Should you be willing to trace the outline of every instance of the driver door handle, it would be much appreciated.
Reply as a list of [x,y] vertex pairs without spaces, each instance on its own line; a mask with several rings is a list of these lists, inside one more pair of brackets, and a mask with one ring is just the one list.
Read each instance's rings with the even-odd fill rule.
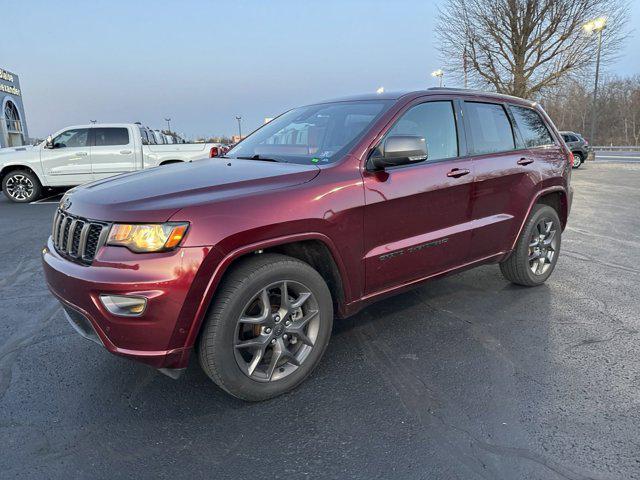
[[470,170],[466,169],[463,169],[455,168],[453,169],[447,173],[447,177],[459,178],[470,173]]
[[77,151],[76,156],[80,157],[89,155],[87,153],[87,152],[78,152]]
[[120,154],[127,155],[125,154],[130,154],[133,152],[130,150],[122,150],[121,149]]
[[518,165],[522,165],[522,166],[530,164],[534,162],[534,161],[535,160],[524,157],[522,158],[520,158],[517,162]]

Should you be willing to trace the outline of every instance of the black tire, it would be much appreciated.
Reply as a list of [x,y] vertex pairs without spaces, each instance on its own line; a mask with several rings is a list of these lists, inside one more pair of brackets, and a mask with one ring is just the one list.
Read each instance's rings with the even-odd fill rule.
[[[333,325],[333,304],[330,292],[322,276],[308,264],[287,256],[267,253],[249,257],[240,261],[224,278],[215,295],[214,300],[207,314],[199,342],[199,360],[204,371],[217,385],[233,396],[248,401],[262,401],[285,393],[293,389],[306,379],[319,362],[328,344]],[[315,340],[299,366],[284,365],[293,370],[282,378],[257,380],[241,367],[237,358],[238,328],[243,324],[239,320],[253,300],[258,301],[260,292],[285,280],[290,285],[303,285],[312,295],[314,307],[314,328]],[[303,343],[293,346],[300,349],[308,347]],[[277,342],[284,341],[281,331]],[[269,317],[273,307],[269,300]],[[266,359],[267,353],[262,353],[261,358]],[[273,324],[273,337],[277,331]],[[257,335],[264,335],[265,331],[261,330]],[[271,349],[271,360],[275,352]],[[253,328],[267,328],[262,325]],[[282,366],[276,370],[284,371]]]
[[[36,200],[41,197],[42,187],[36,175],[27,170],[14,170],[5,175],[2,181],[2,189],[6,197],[13,202],[18,203],[28,203]],[[23,189],[18,188],[22,185]]]
[[[547,205],[539,204],[534,206],[533,210],[527,221],[517,242],[515,249],[507,259],[500,263],[500,269],[505,278],[513,283],[524,286],[536,286],[545,282],[554,270],[560,252],[561,240],[561,224],[556,210]],[[539,268],[531,257],[540,254],[540,248],[546,249],[545,261],[550,250],[541,243],[539,247],[533,247],[532,241],[537,238],[539,242],[539,224],[548,221],[553,222],[551,229],[556,233],[552,236],[553,254],[549,262],[544,264]],[[533,272],[534,268],[540,271],[540,273]]]
[[574,159],[573,168],[576,169],[580,167],[584,162],[584,157],[582,153],[578,152],[574,152],[573,155],[574,155]]

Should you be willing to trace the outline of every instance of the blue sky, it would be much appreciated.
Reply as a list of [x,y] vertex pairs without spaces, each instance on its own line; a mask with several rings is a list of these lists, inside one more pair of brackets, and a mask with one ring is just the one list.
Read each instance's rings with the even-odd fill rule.
[[[245,132],[258,126],[264,118],[300,104],[354,93],[371,92],[382,85],[388,90],[417,89],[436,85],[429,73],[439,67],[433,32],[439,2],[400,0],[247,1],[146,1],[30,1],[0,0],[0,66],[20,75],[30,135],[42,137],[66,125],[99,121],[140,121],[156,128],[162,127],[164,116],[171,116],[174,129],[190,136],[236,133],[236,115],[242,115]],[[608,72],[623,75],[640,74],[640,37],[636,31],[618,61],[607,68]],[[630,24],[640,24],[640,0],[633,0]]]

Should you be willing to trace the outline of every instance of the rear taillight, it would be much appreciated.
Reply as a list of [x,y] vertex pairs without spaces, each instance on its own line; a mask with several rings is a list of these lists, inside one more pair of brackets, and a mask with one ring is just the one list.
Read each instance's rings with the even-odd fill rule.
[[213,158],[219,156],[219,151],[218,147],[214,146],[210,148],[210,158]]
[[575,166],[574,165],[574,154],[572,152],[568,152],[568,160],[571,167]]

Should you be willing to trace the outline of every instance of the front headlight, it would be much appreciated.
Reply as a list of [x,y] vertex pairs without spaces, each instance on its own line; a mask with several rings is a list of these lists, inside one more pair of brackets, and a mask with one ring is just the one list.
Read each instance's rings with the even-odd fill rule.
[[188,227],[188,223],[167,223],[163,224],[114,224],[111,228],[107,241],[107,245],[123,246],[136,253],[147,252],[157,252],[170,250],[178,246],[184,237]]

